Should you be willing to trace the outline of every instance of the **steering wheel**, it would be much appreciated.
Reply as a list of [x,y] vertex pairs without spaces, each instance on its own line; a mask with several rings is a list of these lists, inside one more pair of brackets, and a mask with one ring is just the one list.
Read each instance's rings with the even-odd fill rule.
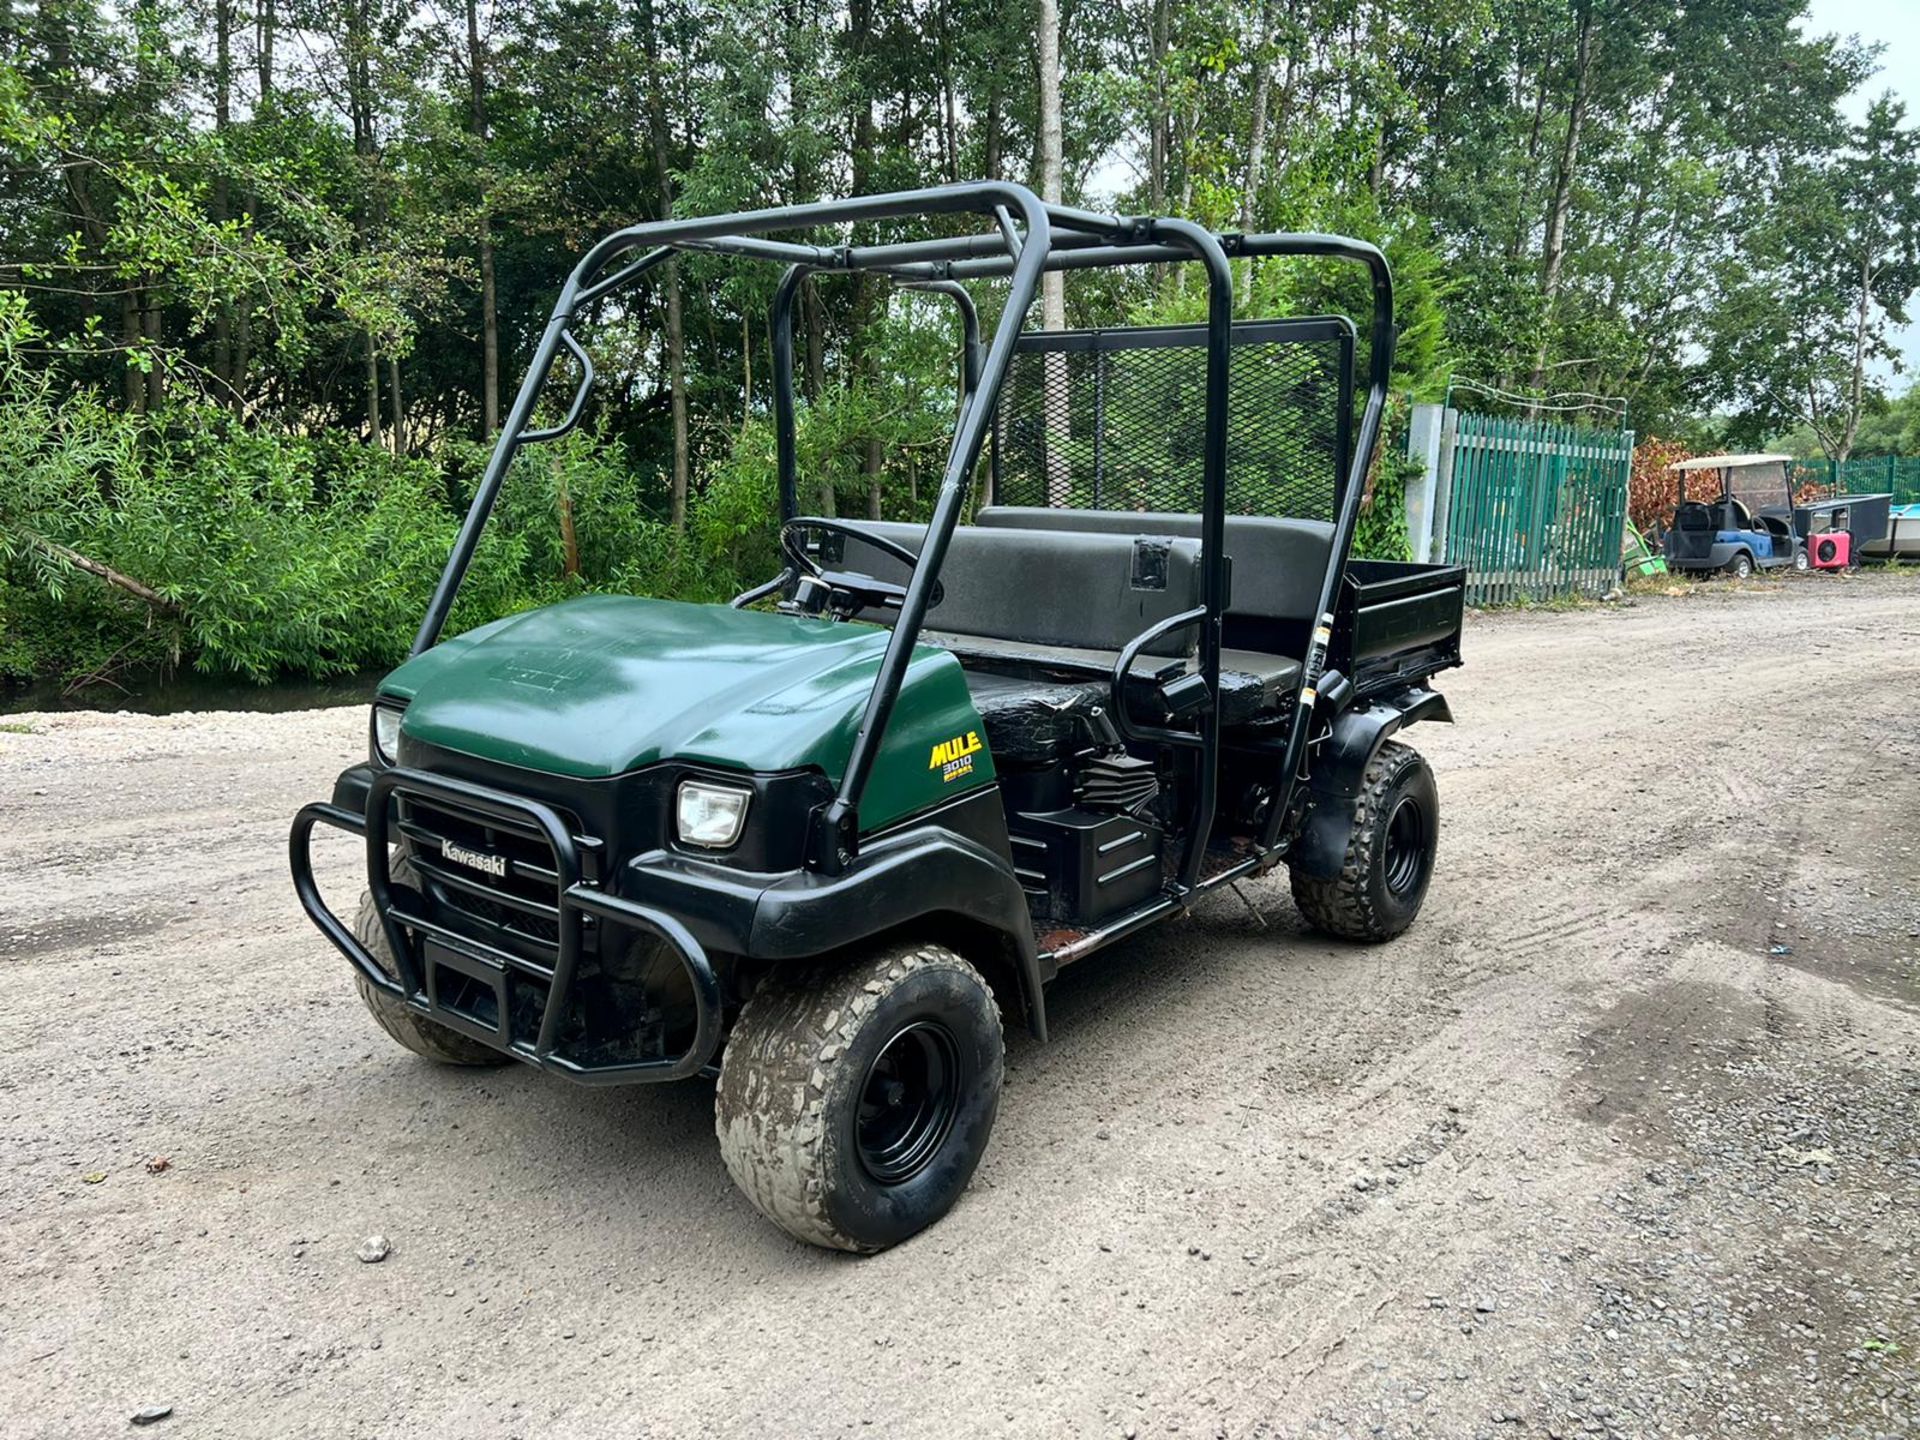
[[[901,609],[907,588],[858,571],[825,569],[806,549],[802,538],[809,533],[842,535],[873,547],[904,565],[910,572],[918,568],[919,557],[899,543],[833,517],[798,516],[783,522],[778,533],[781,552],[800,579],[797,603],[811,614],[825,610],[844,619],[864,609]],[[937,580],[929,599],[929,608],[940,604],[945,592]]]

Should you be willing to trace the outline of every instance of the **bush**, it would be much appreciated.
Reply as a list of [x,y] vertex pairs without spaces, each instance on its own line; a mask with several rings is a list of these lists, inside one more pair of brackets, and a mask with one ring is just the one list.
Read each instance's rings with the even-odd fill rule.
[[1351,554],[1355,557],[1405,562],[1413,558],[1407,521],[1406,488],[1409,480],[1422,474],[1422,465],[1406,456],[1407,433],[1411,415],[1410,403],[1404,395],[1390,396],[1382,420],[1382,435],[1372,460],[1356,524]]
[[[82,391],[55,409],[45,388],[15,369],[0,375],[0,583],[0,666],[13,677],[28,672],[69,678],[110,667],[178,663],[265,681],[286,673],[326,675],[391,664],[405,653],[458,529],[437,464],[331,439],[247,429],[221,410],[182,406],[149,420],[113,412]],[[585,436],[522,456],[461,591],[451,630],[592,588],[672,592],[682,584],[681,546],[640,508],[615,450]]]
[[1657,523],[1664,526],[1671,523],[1678,498],[1680,477],[1668,467],[1691,456],[1692,452],[1683,444],[1650,437],[1639,442],[1633,454],[1629,494],[1629,519],[1635,529],[1643,533]]

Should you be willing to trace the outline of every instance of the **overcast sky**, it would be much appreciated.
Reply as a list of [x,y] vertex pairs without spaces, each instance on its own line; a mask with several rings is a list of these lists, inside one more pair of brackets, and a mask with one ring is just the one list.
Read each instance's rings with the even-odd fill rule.
[[[1811,0],[1806,28],[1812,32],[1851,34],[1881,47],[1879,72],[1849,98],[1849,111],[1855,119],[1863,115],[1869,101],[1890,89],[1907,104],[1910,120],[1920,119],[1920,4],[1914,0]],[[1920,374],[1920,322],[1908,325],[1898,342],[1908,358],[1906,373],[1894,382],[1902,387]]]

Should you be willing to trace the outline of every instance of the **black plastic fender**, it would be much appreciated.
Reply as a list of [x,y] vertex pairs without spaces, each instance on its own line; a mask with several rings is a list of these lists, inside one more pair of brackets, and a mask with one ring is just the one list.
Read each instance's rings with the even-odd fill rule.
[[1383,742],[1403,727],[1424,720],[1452,723],[1453,715],[1443,695],[1418,686],[1344,712],[1333,720],[1331,736],[1320,745],[1309,774],[1306,813],[1296,838],[1286,852],[1288,866],[1325,880],[1337,877],[1344,862],[1356,801],[1367,767]]
[[1044,977],[1026,899],[1008,860],[975,839],[939,825],[921,825],[865,842],[856,860],[840,875],[801,871],[775,876],[729,871],[725,866],[659,850],[635,857],[627,866],[622,889],[681,919],[704,945],[765,961],[799,961],[818,957],[872,936],[922,922],[954,918],[997,941],[1015,980],[1030,1032],[1045,1041]]
[[1046,1040],[1043,981],[1028,903],[1009,862],[974,840],[939,827],[866,846],[854,868],[839,877],[804,871],[765,889],[755,910],[748,953],[765,958],[814,955],[930,917],[944,915],[959,916],[996,934],[1006,947],[1030,1030],[1038,1040]]
[[346,768],[335,780],[332,795],[332,803],[344,810],[364,816],[374,772],[370,763],[362,762]]

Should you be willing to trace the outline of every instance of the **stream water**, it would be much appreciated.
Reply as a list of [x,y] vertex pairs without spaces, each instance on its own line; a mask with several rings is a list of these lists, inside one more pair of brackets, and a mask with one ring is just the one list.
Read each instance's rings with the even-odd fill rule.
[[369,702],[381,671],[318,680],[290,680],[262,685],[231,676],[209,676],[183,670],[168,677],[133,683],[124,688],[113,684],[90,685],[69,693],[57,682],[38,682],[24,686],[0,686],[0,715],[45,711],[131,711],[150,715],[198,711],[238,711],[281,712]]

